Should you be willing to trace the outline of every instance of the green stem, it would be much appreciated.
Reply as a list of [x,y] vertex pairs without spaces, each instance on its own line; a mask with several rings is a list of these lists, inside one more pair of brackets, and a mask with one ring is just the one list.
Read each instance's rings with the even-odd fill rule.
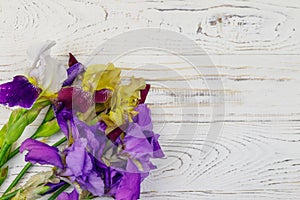
[[54,144],[52,146],[56,147],[62,144],[66,141],[67,141],[67,138],[65,137],[61,139]]
[[25,174],[32,165],[32,163],[27,163],[18,175],[14,180],[9,186],[4,193],[5,194],[9,192],[20,180]]
[[[14,180],[9,186],[4,193],[5,194],[10,191],[13,187],[15,187],[20,180],[25,174],[32,165],[31,163],[27,163],[18,175]],[[55,146],[56,147],[63,143],[67,140],[65,136],[64,138],[63,138],[51,146]]]
[[60,187],[48,200],[54,200],[64,191],[71,185],[67,183],[66,184]]
[[7,153],[7,152],[11,146],[10,144],[4,143],[3,147],[1,148],[0,155],[0,163],[1,167],[0,165],[1,168],[5,162],[6,164],[6,160],[5,157]]
[[6,200],[10,199],[16,195],[20,190],[20,189],[16,190],[15,191],[1,197],[0,200]]

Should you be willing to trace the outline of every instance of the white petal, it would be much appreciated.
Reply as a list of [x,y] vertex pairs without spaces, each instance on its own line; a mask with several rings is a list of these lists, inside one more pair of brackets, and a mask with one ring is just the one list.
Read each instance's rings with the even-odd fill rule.
[[40,55],[50,55],[50,48],[54,46],[56,43],[57,42],[53,41],[48,40],[44,42],[40,42],[33,45],[29,48],[27,52],[29,60],[34,64],[32,66],[34,67],[40,58]]
[[50,56],[50,48],[54,46],[56,42],[52,41],[47,41],[43,43],[40,43],[31,47],[28,52],[28,55],[32,62],[32,67],[33,67],[29,75],[37,80],[38,84],[42,87],[43,90],[47,90],[49,92],[54,92],[52,93],[58,92],[61,87],[63,82],[67,77],[67,73],[65,67],[58,61]]

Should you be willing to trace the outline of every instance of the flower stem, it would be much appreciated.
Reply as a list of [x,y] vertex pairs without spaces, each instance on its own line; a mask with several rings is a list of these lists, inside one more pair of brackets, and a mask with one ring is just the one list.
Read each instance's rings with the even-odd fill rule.
[[54,144],[52,146],[56,147],[62,144],[66,141],[67,141],[67,138],[65,137],[61,139]]
[[6,200],[10,199],[16,195],[21,189],[17,189],[19,190],[16,190],[8,194],[1,197],[0,200]]
[[[5,194],[11,190],[15,185],[16,187],[16,185],[25,174],[32,165],[31,163],[27,163],[18,175],[14,180],[9,186],[4,193]],[[62,137],[62,139],[58,141],[55,144],[51,145],[56,147],[63,143],[67,140],[65,136],[63,139]]]
[[4,193],[5,194],[9,192],[20,180],[25,174],[32,165],[32,163],[27,163],[18,175],[14,180],[9,186]]
[[66,184],[60,187],[48,200],[54,200],[65,190],[71,185],[67,183]]

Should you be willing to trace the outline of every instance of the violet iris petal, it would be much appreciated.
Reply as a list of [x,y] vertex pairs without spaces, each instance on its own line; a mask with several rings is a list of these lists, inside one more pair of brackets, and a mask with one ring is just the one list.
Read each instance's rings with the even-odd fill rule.
[[20,147],[20,151],[21,153],[25,150],[29,151],[28,152],[25,157],[25,161],[30,162],[34,164],[36,163],[43,164],[50,164],[62,169],[63,167],[62,161],[60,156],[58,152],[59,152],[58,148],[50,146],[42,142],[32,139],[28,138],[30,139],[27,139],[22,143]]
[[104,133],[107,127],[107,125],[102,121],[98,122],[99,127],[98,125],[98,127],[100,131]]
[[92,103],[92,98],[89,93],[84,91],[79,88],[73,87],[64,87],[66,88],[62,88],[58,93],[58,101],[63,102],[66,108],[82,112],[86,112],[91,105]]
[[126,152],[129,152],[133,154],[144,154],[148,153],[152,154],[153,150],[153,147],[145,137],[144,138],[127,135],[124,139],[125,149]]
[[[133,119],[134,122],[136,122],[136,125],[141,127],[143,133],[153,147],[153,157],[155,158],[159,158],[164,157],[164,154],[158,142],[159,135],[158,134],[154,134],[152,130],[153,129],[153,125],[151,119],[151,112],[149,108],[148,108],[146,104],[140,104],[134,109],[139,113]],[[137,134],[140,134],[140,132],[138,132],[137,128],[130,130],[128,134],[131,134],[136,137],[141,137],[141,136]]]
[[67,69],[68,77],[63,83],[63,86],[68,86],[72,85],[72,84],[78,75],[84,72],[85,70],[85,66],[80,63],[77,63],[71,66],[71,67]]
[[162,150],[158,141],[158,139],[160,135],[156,134],[153,134],[155,135],[151,138],[151,140],[152,138],[151,143],[153,146],[153,157],[156,158],[161,158],[165,156]]
[[116,192],[116,197],[115,195],[116,200],[136,200],[139,198],[140,192],[141,175],[138,173],[124,173],[118,188]]
[[30,108],[38,97],[41,92],[41,89],[37,87],[30,83],[26,77],[22,76],[14,76],[13,81],[5,83],[0,85],[0,104],[7,105],[10,107],[17,106],[23,107],[26,108]]
[[126,135],[124,139],[125,148],[124,151],[130,154],[132,158],[136,159],[139,163],[139,168],[137,169],[134,163],[130,163],[130,160],[128,160],[127,167],[126,169],[130,172],[143,172],[143,179],[149,174],[147,174],[151,169],[155,169],[157,167],[150,162],[150,158],[159,158],[164,156],[158,141],[159,134],[154,134],[152,130],[153,126],[151,120],[151,116],[150,109],[144,104],[139,104],[135,110],[139,113],[133,119],[134,123],[130,123],[126,131]]
[[86,150],[85,146],[81,141],[77,140],[71,146],[65,150],[67,156],[66,157],[67,170],[68,169],[70,170],[69,175],[75,176],[76,177],[81,176],[87,174],[92,170],[93,166],[92,161]]
[[57,198],[57,200],[77,200],[79,199],[79,195],[77,191],[74,189],[70,194],[66,192],[61,193]]
[[57,110],[55,111],[57,120],[60,127],[62,131],[66,136],[68,139],[69,137],[69,133],[71,133],[71,127],[69,127],[69,124],[74,124],[73,119],[73,114],[72,110],[69,110],[65,108],[61,108],[63,109]]
[[107,142],[107,138],[106,135],[100,130],[104,127],[101,127],[102,124],[101,123],[97,123],[97,124],[93,126],[89,126],[85,123],[81,121],[76,117],[74,117],[74,123],[76,127],[79,137],[84,138],[87,140],[87,146],[89,150],[90,153],[94,156],[98,158],[100,158]]
[[65,151],[66,155],[66,165],[67,165],[66,169],[67,170],[62,173],[63,176],[68,176],[70,177],[72,181],[77,181],[84,190],[88,190],[89,191],[95,195],[103,195],[104,193],[104,186],[103,182],[101,178],[97,173],[93,171],[93,164],[91,156],[87,153],[86,149],[86,145],[81,141],[79,140],[75,140],[75,142]]
[[103,181],[100,176],[98,176],[96,172],[92,171],[85,179],[83,177],[79,177],[75,180],[78,182],[82,189],[87,190],[93,194],[93,195],[102,196],[104,193],[104,185]]
[[139,126],[143,127],[143,130],[152,131],[153,127],[152,121],[151,118],[151,112],[149,108],[148,108],[146,104],[140,104],[134,109],[139,113],[133,119],[133,121],[139,125]]

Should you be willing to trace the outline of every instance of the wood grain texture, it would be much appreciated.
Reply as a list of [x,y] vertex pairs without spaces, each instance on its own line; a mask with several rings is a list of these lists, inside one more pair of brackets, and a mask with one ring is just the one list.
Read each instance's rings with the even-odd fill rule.
[[[160,142],[168,157],[154,161],[158,167],[143,184],[141,199],[294,199],[299,199],[300,193],[300,73],[299,69],[300,59],[300,29],[298,21],[300,20],[300,3],[296,0],[283,1],[275,0],[258,1],[254,0],[208,1],[155,0],[97,1],[91,0],[61,1],[57,0],[47,1],[12,0],[0,2],[0,82],[9,81],[14,75],[26,73],[29,64],[26,58],[26,50],[34,41],[52,39],[58,43],[53,49],[53,55],[66,63],[69,50],[80,60],[85,61],[100,44],[117,35],[127,31],[141,28],[154,27],[170,30],[184,35],[196,42],[204,50],[201,54],[186,45],[176,46],[176,53],[184,57],[194,57],[203,61],[197,66],[192,66],[183,59],[163,51],[151,50],[142,50],[129,53],[115,60],[115,64],[123,69],[122,75],[125,80],[132,75],[144,77],[152,86],[147,103],[151,106],[155,130],[161,135]],[[222,130],[216,141],[207,141],[208,130],[217,123],[222,123]],[[10,179],[14,178],[24,164],[22,155],[11,162]],[[212,90],[206,85],[207,80],[221,80],[224,90]],[[0,124],[4,124],[9,114],[9,109],[0,107]],[[214,117],[213,107],[225,105],[225,113]],[[39,124],[39,119],[25,131],[29,135]],[[47,169],[47,167],[35,166],[26,177],[38,171]],[[112,52],[103,52],[108,55],[116,55],[120,53],[116,47]],[[224,101],[212,101],[220,96],[224,94]],[[210,150],[209,155],[203,152],[208,146]],[[0,189],[2,193],[7,185],[3,185]],[[52,138],[49,142],[53,142],[58,138]],[[120,44],[111,44],[114,48]],[[212,73],[212,67],[218,70]]]

